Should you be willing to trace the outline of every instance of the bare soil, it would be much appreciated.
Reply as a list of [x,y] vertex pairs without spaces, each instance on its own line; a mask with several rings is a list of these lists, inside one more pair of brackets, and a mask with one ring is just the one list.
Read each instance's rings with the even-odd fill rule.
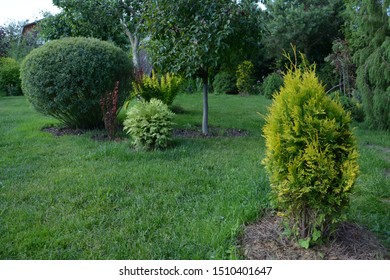
[[239,241],[240,248],[245,259],[252,260],[367,260],[390,259],[390,251],[379,243],[378,239],[371,232],[356,224],[346,222],[342,223],[336,231],[332,234],[326,244],[314,246],[313,248],[305,249],[300,247],[294,242],[283,235],[283,228],[281,224],[281,218],[268,213],[265,217],[253,224],[248,225],[245,230]]

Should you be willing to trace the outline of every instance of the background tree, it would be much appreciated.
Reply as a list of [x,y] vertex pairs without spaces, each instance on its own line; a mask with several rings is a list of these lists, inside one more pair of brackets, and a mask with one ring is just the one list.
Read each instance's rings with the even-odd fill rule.
[[5,56],[13,58],[19,62],[33,49],[41,45],[38,34],[35,32],[31,32],[22,36],[22,31],[24,26],[27,22],[23,21],[15,22],[17,21],[12,21],[0,27],[0,50],[1,56]]
[[122,15],[120,20],[121,24],[131,46],[133,63],[136,70],[145,73],[150,74],[151,68],[148,61],[142,61],[146,59],[146,55],[141,52],[145,50],[142,48],[142,41],[147,35],[145,32],[145,28],[144,24],[145,22],[144,17],[146,13],[149,9],[151,1],[149,0],[122,0],[118,1],[119,7]]
[[332,50],[332,41],[342,36],[340,29],[343,23],[342,13],[343,7],[343,0],[275,0],[266,2],[267,12],[266,26],[268,33],[264,38],[264,41],[268,55],[273,59],[278,60],[282,59],[283,50],[291,51],[291,43],[299,50],[304,52],[309,61],[319,64],[323,63],[324,59]]
[[141,45],[142,41],[145,37],[142,26],[143,22],[143,16],[148,7],[149,0],[57,0],[53,0],[53,4],[62,9],[61,13],[54,15],[46,14],[46,18],[42,21],[41,26],[43,36],[47,39],[58,39],[64,37],[77,36],[92,37],[107,41],[112,41],[123,49],[128,50],[130,45],[133,62],[136,69],[141,68],[143,56],[141,50]]
[[346,33],[354,51],[353,59],[357,66],[357,88],[362,96],[363,104],[367,122],[370,127],[378,129],[390,130],[390,30],[390,0],[379,1],[365,0],[351,0],[347,2],[347,28]]
[[333,89],[338,88],[342,94],[348,97],[354,97],[353,94],[355,88],[356,76],[356,67],[352,60],[351,53],[347,40],[338,39],[333,42],[332,53],[324,59],[329,62],[334,68],[337,75],[339,79],[339,84],[334,86]]
[[120,25],[120,12],[117,1],[113,0],[53,0],[53,5],[61,8],[61,12],[55,15],[46,14],[47,17],[41,22],[41,31],[44,37],[51,40],[66,37],[76,37],[80,36],[87,37],[92,37],[107,41],[111,41],[123,47],[124,39],[122,29]]

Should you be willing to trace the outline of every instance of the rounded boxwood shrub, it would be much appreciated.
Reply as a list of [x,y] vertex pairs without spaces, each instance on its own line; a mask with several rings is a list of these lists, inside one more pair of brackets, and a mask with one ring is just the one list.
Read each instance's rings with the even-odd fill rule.
[[149,102],[144,100],[138,103],[129,109],[126,115],[126,118],[124,122],[124,130],[132,137],[132,143],[137,149],[146,150],[161,149],[166,148],[171,140],[171,134],[173,123],[172,121],[174,113],[169,110],[168,106],[158,99],[152,98]]
[[124,51],[110,43],[101,41],[97,39],[81,37],[77,38],[66,38],[49,42],[39,48],[34,50],[26,57],[21,66],[22,91],[28,96],[29,100],[38,111],[56,118],[71,127],[86,128],[103,127],[103,115],[100,104],[101,99],[115,88],[116,82],[119,81],[118,96],[118,107],[122,106],[129,92],[131,85],[132,65],[130,60]]
[[274,101],[269,110],[263,130],[266,141],[266,156],[263,162],[269,175],[271,186],[271,197],[281,216],[285,218],[285,223],[292,234],[297,237],[301,246],[307,247],[328,234],[332,225],[336,225],[343,218],[343,210],[349,205],[349,197],[358,173],[357,149],[354,137],[350,128],[351,118],[341,105],[325,94],[325,89],[316,76],[314,66],[306,66],[298,67],[293,65],[284,76],[284,85],[274,97]]

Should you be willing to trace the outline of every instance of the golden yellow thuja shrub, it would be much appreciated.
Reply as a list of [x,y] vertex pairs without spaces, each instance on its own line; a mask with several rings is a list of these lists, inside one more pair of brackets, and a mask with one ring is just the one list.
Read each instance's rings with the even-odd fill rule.
[[291,65],[284,74],[284,84],[274,97],[274,101],[269,110],[263,131],[266,142],[266,155],[263,161],[270,179],[272,200],[280,215],[284,217],[285,224],[290,233],[297,237],[301,246],[306,247],[320,240],[329,233],[331,226],[336,224],[343,219],[343,212],[349,203],[349,196],[354,185],[358,173],[357,148],[351,127],[351,118],[341,105],[326,95],[324,87],[316,77],[315,66],[304,63],[300,67],[290,59]]

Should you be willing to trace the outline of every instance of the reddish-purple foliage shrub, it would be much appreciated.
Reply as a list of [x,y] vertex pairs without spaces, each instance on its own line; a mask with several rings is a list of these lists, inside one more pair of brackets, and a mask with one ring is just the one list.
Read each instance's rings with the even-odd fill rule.
[[110,140],[113,140],[116,134],[117,130],[118,123],[117,122],[117,110],[119,86],[119,81],[117,81],[114,88],[112,92],[108,92],[100,99],[100,104],[103,114],[104,125],[107,133]]

